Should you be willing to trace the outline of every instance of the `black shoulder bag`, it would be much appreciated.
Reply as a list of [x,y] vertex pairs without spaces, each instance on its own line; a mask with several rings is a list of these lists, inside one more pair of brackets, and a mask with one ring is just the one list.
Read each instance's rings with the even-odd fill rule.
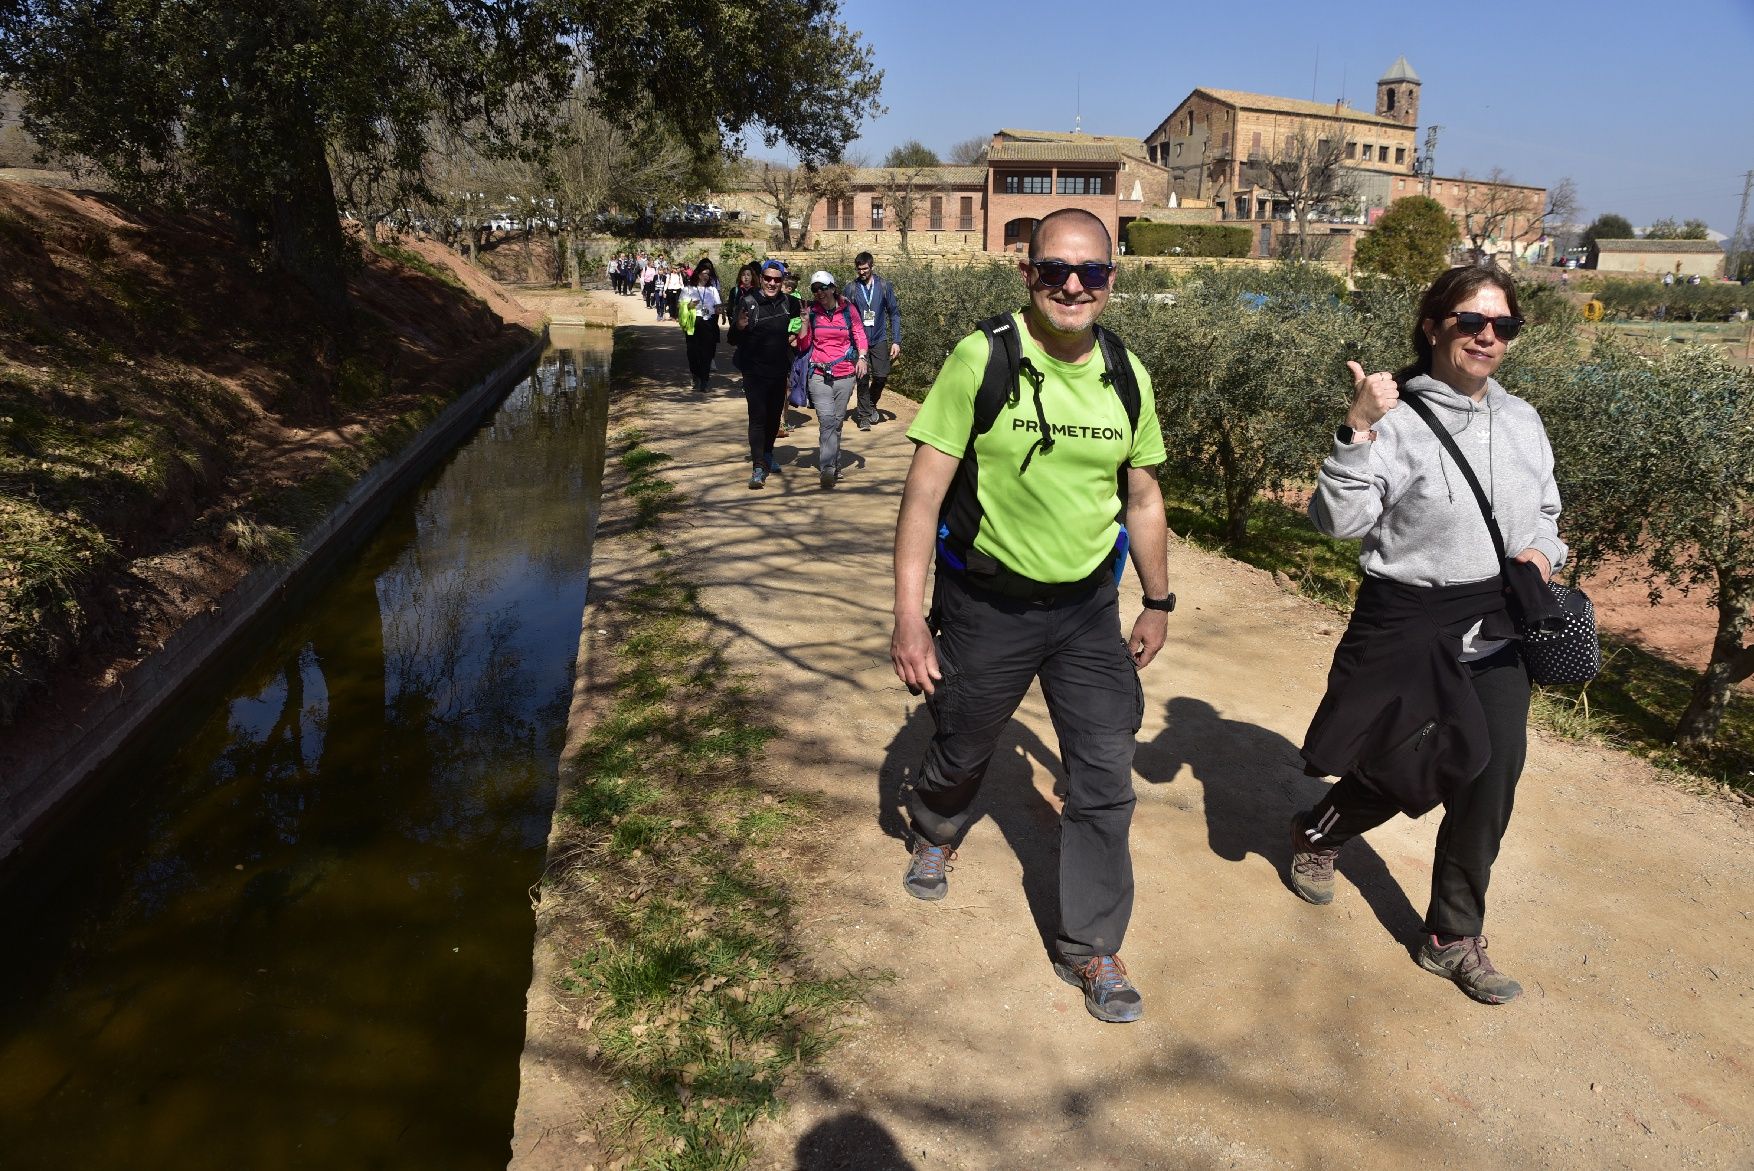
[[[1561,615],[1560,621],[1550,628],[1532,628],[1519,621],[1523,656],[1531,681],[1543,685],[1587,683],[1597,675],[1601,666],[1601,653],[1594,606],[1580,588],[1546,582]],[[1454,440],[1417,394],[1403,394],[1401,401],[1411,407],[1431,429],[1460,470],[1473,493],[1494,544],[1502,572],[1509,573],[1505,545],[1492,508],[1469,462],[1463,457]]]

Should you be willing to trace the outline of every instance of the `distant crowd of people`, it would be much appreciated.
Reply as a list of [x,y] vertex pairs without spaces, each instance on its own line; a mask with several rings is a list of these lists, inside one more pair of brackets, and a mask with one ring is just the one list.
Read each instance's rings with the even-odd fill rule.
[[855,257],[855,277],[846,286],[829,270],[817,270],[810,276],[807,302],[798,291],[800,276],[776,258],[742,265],[730,290],[723,290],[711,258],[704,256],[691,265],[639,254],[615,256],[607,267],[612,289],[623,296],[639,292],[658,320],[677,319],[688,329],[688,362],[694,391],[709,391],[719,344],[728,341],[747,405],[751,489],[761,488],[780,469],[774,451],[776,440],[788,436],[787,406],[814,410],[818,423],[817,471],[821,488],[833,488],[840,478],[842,430],[849,413],[858,429],[865,432],[884,419],[877,405],[901,347],[901,314],[893,284],[877,274],[870,252]]

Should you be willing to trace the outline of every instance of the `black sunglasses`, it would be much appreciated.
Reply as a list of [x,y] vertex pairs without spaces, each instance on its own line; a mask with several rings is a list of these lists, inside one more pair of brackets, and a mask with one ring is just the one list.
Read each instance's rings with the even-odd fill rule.
[[1046,288],[1061,288],[1075,271],[1083,288],[1092,290],[1106,288],[1116,266],[1109,262],[1088,261],[1075,264],[1055,259],[1037,260],[1032,259],[1029,263],[1035,269],[1038,283]]
[[1453,311],[1442,316],[1439,321],[1454,317],[1458,332],[1470,337],[1480,335],[1488,324],[1492,326],[1496,337],[1507,342],[1515,339],[1525,323],[1524,318],[1513,316],[1489,316],[1473,311]]

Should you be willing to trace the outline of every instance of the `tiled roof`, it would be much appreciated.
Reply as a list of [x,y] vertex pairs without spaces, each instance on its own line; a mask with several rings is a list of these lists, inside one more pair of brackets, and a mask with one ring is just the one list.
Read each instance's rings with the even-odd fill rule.
[[1643,239],[1598,239],[1595,244],[1598,250],[1604,252],[1671,253],[1723,253],[1722,246],[1709,240]]
[[[928,185],[939,184],[951,186],[985,186],[988,169],[978,166],[941,166],[921,169],[915,183]],[[853,171],[853,182],[859,186],[882,186],[891,181],[892,176],[896,182],[903,182],[911,172],[909,168],[863,167]]]
[[1061,142],[1111,144],[1119,148],[1123,153],[1147,158],[1144,140],[1136,137],[1093,134],[1082,132],[1045,131],[1007,128],[997,132],[1000,137],[1022,142]]
[[989,162],[1100,162],[1119,163],[1121,149],[1111,143],[1089,142],[1012,142],[1000,142],[989,150]]
[[1337,108],[1333,103],[1284,98],[1230,90],[1199,87],[1195,92],[1202,92],[1222,102],[1244,109],[1318,117],[1335,118],[1396,128],[1412,133],[1412,128],[1393,119],[1345,106]]

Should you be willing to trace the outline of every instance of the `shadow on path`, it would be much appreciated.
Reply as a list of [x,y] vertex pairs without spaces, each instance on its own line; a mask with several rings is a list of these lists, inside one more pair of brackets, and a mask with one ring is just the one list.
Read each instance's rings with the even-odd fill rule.
[[[1173,698],[1166,704],[1164,728],[1153,740],[1139,744],[1134,767],[1146,781],[1157,784],[1171,783],[1185,764],[1201,786],[1211,852],[1228,861],[1241,862],[1253,852],[1267,861],[1284,880],[1290,864],[1291,846],[1288,825],[1293,814],[1317,802],[1327,787],[1322,781],[1303,775],[1299,748],[1277,732],[1247,722],[1225,719],[1207,702],[1186,696]],[[1364,838],[1357,838],[1343,851],[1337,868],[1360,892],[1384,929],[1396,940],[1415,945],[1423,920],[1381,858]]]
[[[1040,763],[1054,778],[1054,794],[1063,794],[1064,781],[1059,759],[1032,730],[1014,717],[1001,735],[975,803],[970,829],[984,817],[990,817],[1021,864],[1023,890],[1046,957],[1050,962],[1058,956],[1057,939],[1059,923],[1059,806],[1043,797],[1033,784],[1034,765]],[[911,839],[904,810],[905,792],[915,781],[935,725],[922,697],[889,744],[878,777],[878,824],[885,834],[905,844]],[[895,880],[898,884],[906,867],[906,854],[898,851],[895,860]]]
[[833,1116],[816,1124],[799,1139],[795,1150],[793,1171],[916,1171],[916,1165],[904,1155],[895,1139],[881,1123],[863,1113],[849,1112]]

